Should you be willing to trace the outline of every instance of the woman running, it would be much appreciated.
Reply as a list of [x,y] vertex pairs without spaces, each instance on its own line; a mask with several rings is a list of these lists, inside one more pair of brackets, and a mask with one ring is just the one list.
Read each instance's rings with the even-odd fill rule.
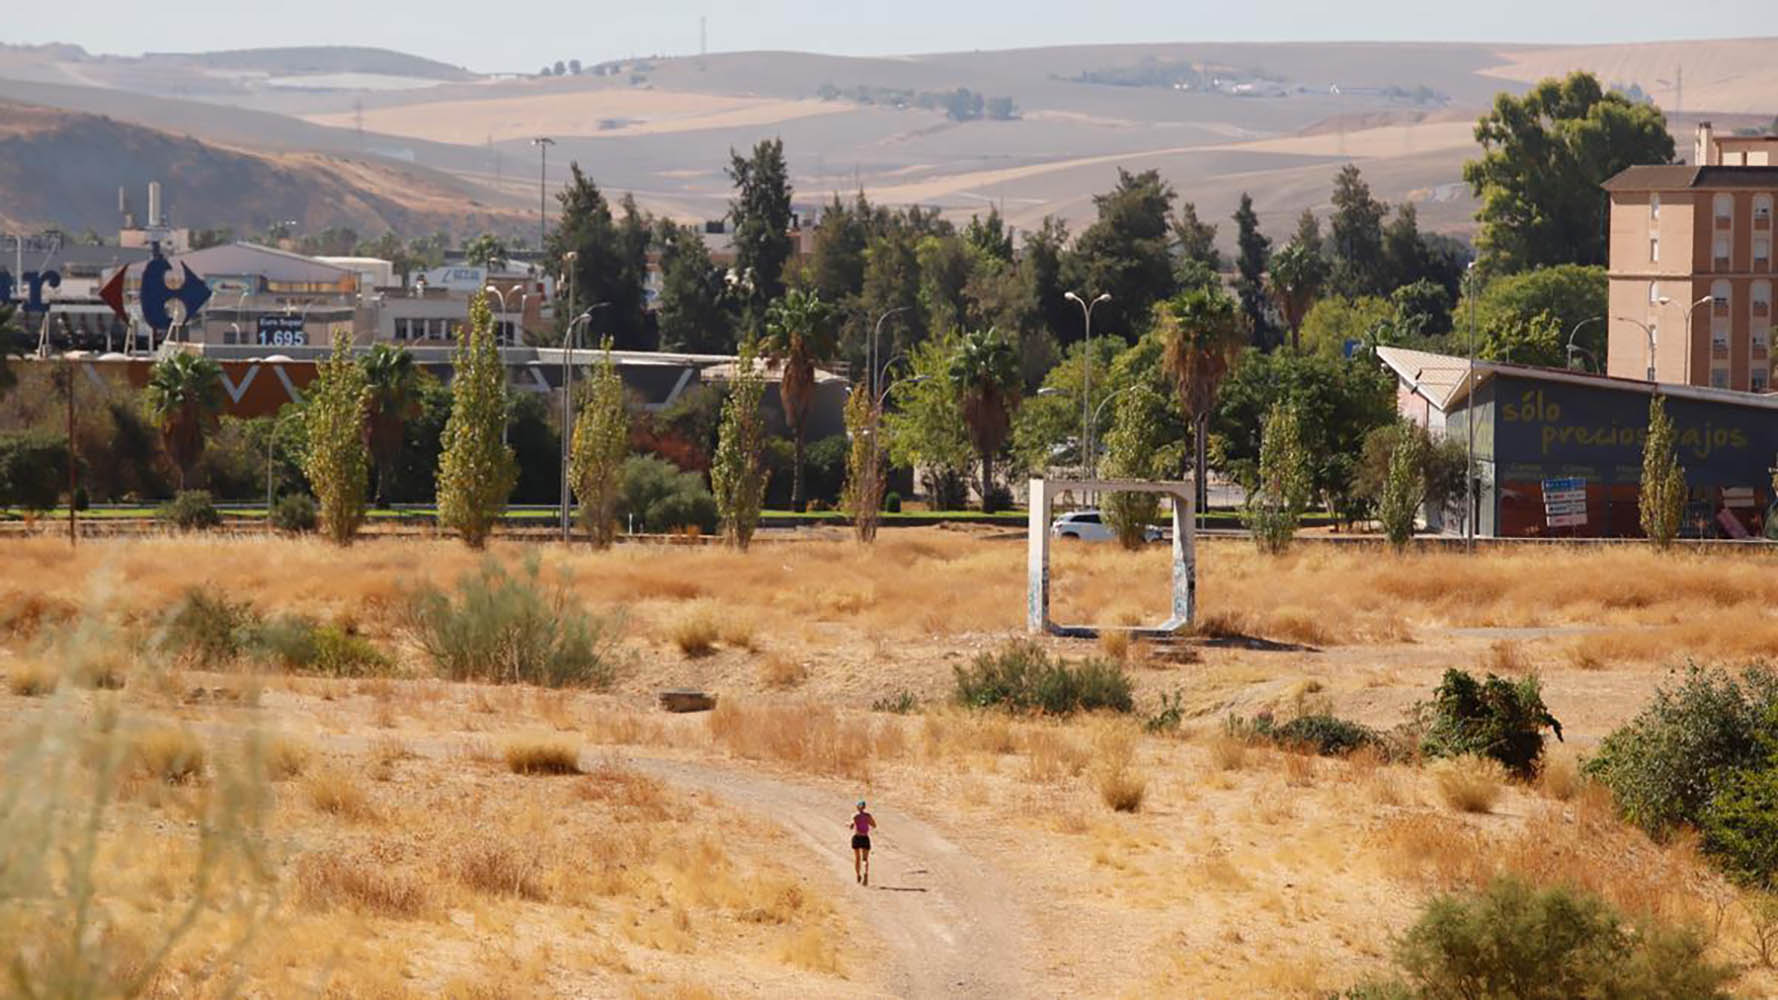
[[860,799],[856,805],[857,811],[848,824],[853,833],[851,843],[854,855],[855,878],[860,885],[868,886],[869,872],[869,858],[871,847],[870,832],[878,825],[870,813],[866,811],[866,802]]

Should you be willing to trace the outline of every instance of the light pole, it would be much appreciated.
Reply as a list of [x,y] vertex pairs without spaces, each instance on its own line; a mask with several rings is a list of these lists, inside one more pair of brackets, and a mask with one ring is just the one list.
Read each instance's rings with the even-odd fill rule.
[[876,368],[876,362],[879,339],[884,322],[894,315],[912,310],[912,306],[903,306],[891,309],[880,315],[874,325],[867,353],[867,391],[876,392],[878,388],[879,374]]
[[[1092,422],[1096,425],[1101,413],[1108,404],[1118,397],[1137,389],[1147,389],[1148,387],[1140,383],[1136,383],[1117,390],[1106,396],[1093,411]],[[1093,479],[1096,475],[1096,466],[1097,446],[1091,456],[1091,464],[1088,470],[1087,479]],[[1038,393],[1042,395],[1042,389]]]
[[547,234],[546,209],[547,161],[547,149],[556,142],[548,137],[537,137],[532,140],[532,144],[540,149],[539,212],[540,235],[539,254],[544,253]]
[[[1584,319],[1576,323],[1572,329],[1566,345],[1566,354],[1571,366],[1576,353],[1582,353],[1592,357],[1591,353],[1582,348],[1577,347],[1574,342],[1579,331],[1589,324],[1603,321],[1605,316],[1597,316]],[[1594,358],[1595,367],[1598,359]]]
[[1088,456],[1091,452],[1090,382],[1092,327],[1092,311],[1098,305],[1111,299],[1110,293],[1102,293],[1089,303],[1072,291],[1064,293],[1064,298],[1077,304],[1082,309],[1084,322],[1082,404],[1082,469],[1087,469]]
[[[500,315],[505,316],[509,315],[509,312],[503,291],[492,283],[488,283],[484,289],[485,293],[496,298],[500,305]],[[501,340],[497,334],[496,341]],[[500,324],[496,324],[497,331]]]
[[591,306],[583,313],[571,320],[564,335],[563,356],[563,397],[561,496],[561,526],[564,543],[570,540],[570,469],[572,426],[572,370],[571,363],[572,341],[575,325],[584,321],[589,326],[594,311],[611,306],[611,302],[600,302]]
[[1474,424],[1475,398],[1476,279],[1475,262],[1471,261],[1467,266],[1465,276],[1469,285],[1467,292],[1470,303],[1470,316],[1468,346],[1468,394],[1465,407],[1466,415],[1466,498],[1467,508],[1465,514],[1466,552],[1473,555],[1475,550],[1475,521],[1477,516],[1476,471],[1474,456],[1475,430]]
[[1657,381],[1655,362],[1656,340],[1654,330],[1642,321],[1626,316],[1617,316],[1617,321],[1630,323],[1642,329],[1647,337],[1648,345],[1648,362],[1646,372],[1646,380],[1653,384]]
[[[1713,301],[1713,296],[1707,295],[1684,307],[1683,312],[1685,318],[1684,327],[1685,345],[1686,349],[1682,371],[1684,383],[1688,385],[1692,384],[1690,372],[1692,353],[1692,319],[1695,309],[1699,306]],[[1671,297],[1663,296],[1657,301],[1664,306],[1673,304]],[[1653,365],[1651,359],[1651,371]]]

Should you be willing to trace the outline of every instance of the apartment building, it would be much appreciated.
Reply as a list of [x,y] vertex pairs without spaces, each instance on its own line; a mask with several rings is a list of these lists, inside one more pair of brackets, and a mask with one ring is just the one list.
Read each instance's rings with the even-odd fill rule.
[[1774,206],[1778,199],[1778,136],[1718,136],[1706,121],[1698,126],[1692,164],[1631,166],[1603,184],[1610,200],[1609,227],[1608,374],[1619,377],[1765,393],[1774,389],[1774,289],[1778,274],[1774,261]]

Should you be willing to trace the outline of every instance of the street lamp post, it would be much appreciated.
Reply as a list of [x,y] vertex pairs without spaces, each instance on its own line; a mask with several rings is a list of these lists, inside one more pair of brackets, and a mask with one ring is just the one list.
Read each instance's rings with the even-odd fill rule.
[[547,161],[547,149],[556,143],[553,139],[545,136],[533,138],[532,144],[540,149],[539,210],[540,238],[538,251],[540,255],[544,253],[547,234],[546,209]]
[[867,391],[876,392],[880,378],[876,365],[879,339],[884,322],[894,315],[912,310],[912,306],[903,306],[891,309],[880,315],[874,325],[867,353]]
[[[1692,354],[1692,319],[1695,309],[1699,306],[1713,301],[1713,296],[1706,295],[1687,306],[1683,307],[1685,347],[1686,347],[1682,370],[1684,383],[1688,385],[1693,384],[1690,373]],[[1671,297],[1663,296],[1657,301],[1664,306],[1673,304]],[[1651,370],[1654,365],[1651,358]]]
[[1627,316],[1617,316],[1617,321],[1630,323],[1642,329],[1647,337],[1648,347],[1648,362],[1646,370],[1646,380],[1652,383],[1657,382],[1655,361],[1656,339],[1654,330],[1644,322]]
[[1087,457],[1091,452],[1090,380],[1092,327],[1092,311],[1099,304],[1110,300],[1110,293],[1102,293],[1089,303],[1072,291],[1064,293],[1064,298],[1077,304],[1082,309],[1084,322],[1082,404],[1082,469],[1086,469],[1089,461]]
[[563,396],[561,496],[561,526],[563,542],[570,540],[570,474],[571,442],[573,426],[571,353],[575,324],[584,322],[589,325],[594,311],[611,306],[611,302],[600,302],[592,305],[583,313],[571,320],[564,335],[563,356]]
[[1468,346],[1468,393],[1465,406],[1466,416],[1466,500],[1467,508],[1465,513],[1466,553],[1473,555],[1475,548],[1475,522],[1477,515],[1477,497],[1476,468],[1474,458],[1475,430],[1474,424],[1475,398],[1476,325],[1475,262],[1471,261],[1467,267],[1465,276],[1469,285],[1467,292],[1470,303],[1470,316]]
[[[1145,385],[1137,383],[1112,392],[1103,399],[1093,411],[1092,421],[1095,426],[1104,408],[1115,399],[1136,389],[1147,389]],[[1098,449],[1096,445],[1090,459],[1091,463],[1088,468],[1087,479],[1094,479],[1096,475],[1096,461]]]
[[[1592,357],[1592,353],[1576,346],[1575,340],[1580,330],[1589,324],[1603,321],[1605,316],[1597,316],[1584,319],[1576,323],[1572,329],[1566,345],[1566,355],[1571,365],[1576,353],[1582,353]],[[1596,367],[1597,359],[1593,358]]]

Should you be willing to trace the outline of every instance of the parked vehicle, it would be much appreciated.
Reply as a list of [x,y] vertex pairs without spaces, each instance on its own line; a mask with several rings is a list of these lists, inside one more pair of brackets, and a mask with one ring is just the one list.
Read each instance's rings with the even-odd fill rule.
[[[1053,521],[1050,530],[1052,537],[1096,541],[1116,540],[1117,536],[1115,529],[1105,521],[1100,511],[1096,509],[1085,509],[1062,514]],[[1162,530],[1149,524],[1144,530],[1145,541],[1152,542],[1161,541],[1165,536]]]

